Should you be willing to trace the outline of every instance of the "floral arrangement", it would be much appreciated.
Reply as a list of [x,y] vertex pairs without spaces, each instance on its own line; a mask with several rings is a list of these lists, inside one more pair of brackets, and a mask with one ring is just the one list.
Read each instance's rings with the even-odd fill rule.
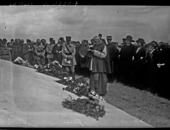
[[13,62],[13,63],[24,66],[32,68],[34,68],[34,66],[30,65],[28,61],[26,59],[26,61],[21,58],[22,57],[17,57]]
[[65,90],[66,90],[75,94],[80,97],[83,96],[88,97],[88,95],[90,91],[89,85],[86,80],[87,79],[85,79],[82,77],[81,77],[77,79],[72,82],[69,82],[69,81],[64,84],[68,86],[65,88],[62,89]]
[[62,79],[64,79],[64,77],[68,77],[69,75],[67,71],[56,61],[54,61],[44,66],[40,65],[36,66],[36,68],[38,72],[46,74],[52,76]]
[[83,114],[87,116],[89,116],[97,120],[99,120],[99,117],[103,117],[105,115],[106,111],[104,110],[104,106],[99,104],[98,100],[90,100],[86,98],[71,99],[73,98],[70,96],[62,102],[63,107],[69,109],[71,109],[76,112]]

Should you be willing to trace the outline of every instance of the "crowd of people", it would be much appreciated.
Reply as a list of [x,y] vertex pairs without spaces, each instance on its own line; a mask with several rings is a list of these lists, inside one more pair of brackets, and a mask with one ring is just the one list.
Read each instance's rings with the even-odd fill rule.
[[[168,96],[168,92],[167,89],[170,84],[168,80],[170,72],[170,47],[169,43],[152,41],[147,44],[144,39],[140,38],[135,41],[132,36],[128,35],[127,37],[122,39],[122,43],[119,43],[112,41],[112,36],[107,36],[106,40],[102,38],[102,34],[100,34],[89,41],[88,40],[76,41],[72,41],[70,36],[67,36],[65,40],[64,37],[60,37],[57,42],[53,38],[49,38],[49,43],[44,39],[38,39],[34,41],[27,39],[26,42],[22,39],[11,39],[9,42],[5,39],[0,39],[0,59],[8,60],[13,62],[17,57],[21,57],[23,59],[27,61],[32,65],[45,65],[52,61],[56,60],[68,70],[73,79],[75,78],[75,74],[90,78],[90,84],[95,92],[103,96],[106,94],[106,87],[107,82],[111,83],[114,81],[120,82],[131,87],[135,87],[139,89],[144,89],[164,96]],[[81,56],[79,52],[83,46],[93,46],[93,48],[88,52],[92,52],[93,56],[85,55],[87,56]]]

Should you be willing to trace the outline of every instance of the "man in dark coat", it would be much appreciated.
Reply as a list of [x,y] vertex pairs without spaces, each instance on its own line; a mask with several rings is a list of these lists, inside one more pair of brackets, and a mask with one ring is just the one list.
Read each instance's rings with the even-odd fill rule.
[[34,65],[34,61],[32,57],[30,56],[33,55],[33,50],[30,45],[31,40],[29,39],[26,40],[27,43],[24,44],[22,49],[23,59],[29,63],[29,64]]
[[82,71],[81,67],[81,63],[80,58],[81,58],[79,54],[79,51],[81,46],[80,42],[77,41],[76,44],[76,52],[75,56],[77,63],[77,65],[75,67],[75,73],[79,75],[83,74],[80,72],[82,72],[81,69]]
[[117,62],[118,58],[118,53],[119,53],[117,48],[113,42],[112,41],[112,37],[111,36],[107,36],[107,44],[110,60],[111,72],[112,73],[107,75],[108,79],[109,82],[113,82],[117,75],[116,76],[117,72],[117,64],[118,66]]
[[135,41],[133,40],[132,36],[128,35],[130,36],[128,36],[124,39],[126,39],[126,44],[122,46],[122,47],[119,54],[120,56],[120,66],[121,64],[120,68],[121,74],[120,73],[121,78],[121,82],[122,82],[128,85],[131,85],[132,81],[132,59],[135,53],[135,47],[130,43]]
[[[79,60],[80,58],[79,62],[80,60],[81,75],[86,76],[84,77],[89,77],[90,75],[89,69],[88,68],[90,61],[90,57],[86,56],[84,57],[80,56],[80,53],[79,55]],[[82,40],[82,43],[80,47],[79,48],[78,54],[79,52],[79,50],[80,52],[83,47],[88,47],[89,45],[88,41],[86,40]]]
[[105,39],[102,38],[102,34],[98,34],[98,36],[103,42],[103,43],[107,44],[105,40]]
[[0,54],[0,59],[11,61],[11,54],[9,48],[8,49],[6,41],[2,40],[4,41],[1,41]]
[[157,71],[158,75],[157,80],[158,85],[156,89],[156,91],[162,96],[166,96],[164,97],[170,98],[169,93],[167,90],[168,90],[168,86],[170,85],[169,81],[170,71],[170,57],[169,59],[170,53],[170,48],[164,43],[162,43],[159,48],[160,48],[159,52],[159,56],[157,66],[158,70],[157,68],[158,73]]
[[61,50],[62,52],[62,47],[63,37],[60,37],[58,40],[57,44],[55,44],[52,50],[52,53],[54,57],[54,60],[58,61],[61,65],[62,61],[62,55]]
[[143,84],[145,77],[145,73],[144,60],[146,59],[144,59],[146,55],[146,51],[145,46],[144,48],[145,43],[144,39],[140,38],[136,41],[136,42],[138,46],[137,48],[132,62],[133,62],[133,83],[137,88],[141,88],[145,86],[142,86],[145,84]]
[[146,48],[147,52],[146,50],[145,63],[145,68],[146,66],[145,72],[146,72],[145,76],[147,80],[145,84],[145,85],[150,92],[155,92],[155,89],[157,85],[157,81],[155,80],[157,80],[156,76],[157,78],[156,74],[157,76],[156,71],[157,67],[156,65],[157,63],[155,62],[157,58],[156,58],[158,54],[158,52],[159,51],[155,50],[155,46],[157,46],[152,42],[148,43],[146,46]]

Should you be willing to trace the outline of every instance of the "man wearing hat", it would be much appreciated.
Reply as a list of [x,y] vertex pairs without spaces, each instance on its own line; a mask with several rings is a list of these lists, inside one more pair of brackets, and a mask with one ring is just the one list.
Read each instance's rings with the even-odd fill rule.
[[131,85],[132,81],[132,57],[134,56],[135,52],[135,46],[131,43],[135,41],[133,40],[132,36],[128,35],[125,39],[125,42],[126,44],[122,46],[122,47],[120,51],[120,55],[119,53],[120,57],[119,56],[120,60],[120,66],[121,64],[120,68],[121,72],[120,73],[120,78],[121,78],[120,80],[124,83],[128,85]]
[[17,42],[16,47],[17,45],[17,57],[21,57],[23,59],[22,49],[24,41],[22,39],[18,39]]
[[111,73],[110,62],[110,61],[106,44],[97,36],[96,36],[93,38],[94,46],[92,51],[90,48],[89,52],[90,50],[93,54],[90,65],[90,67],[89,67],[91,72],[90,79],[90,87],[92,91],[91,92],[92,95],[96,95],[98,97],[102,97],[106,95],[107,91],[106,86],[107,88],[107,74],[110,73]]
[[66,41],[67,42],[63,43],[62,50],[63,59],[62,60],[62,64],[66,69],[66,70],[70,72],[70,75],[72,75],[72,77],[70,77],[70,81],[72,78],[74,81],[75,77],[75,68],[76,62],[75,57],[76,51],[75,44],[74,46],[71,42],[71,38],[70,36],[66,36]]
[[52,62],[53,58],[52,50],[54,46],[54,42],[53,38],[51,38],[49,39],[50,43],[50,44],[47,45],[46,49],[47,55],[48,63]]
[[53,53],[54,60],[58,61],[61,65],[62,61],[62,44],[64,39],[62,38],[64,37],[60,37],[58,40],[57,44],[55,44],[52,50],[52,55]]
[[170,54],[170,49],[167,45],[167,44],[162,42],[162,43],[159,48],[160,48],[159,55],[159,59],[157,65],[158,75],[157,79],[158,83],[157,81],[158,85],[157,92],[159,92],[159,94],[168,98],[169,98],[169,91],[166,90],[168,90],[167,86],[170,86],[169,78],[170,76],[170,56],[169,58]]
[[107,44],[105,40],[105,39],[102,38],[102,34],[98,34],[98,36],[100,39],[101,41],[102,39],[103,43]]
[[89,45],[88,40],[82,40],[81,42],[81,46],[78,46],[77,49],[78,52],[77,57],[78,60],[76,60],[77,62],[77,67],[79,67],[79,71],[77,71],[81,74],[80,75],[86,76],[84,77],[89,77],[90,73],[89,75],[89,68],[88,68],[90,61],[90,57],[88,55],[88,51],[87,51],[89,47]]
[[8,44],[8,47],[10,51],[11,55],[12,58],[12,49],[14,44],[14,40],[12,38],[11,40]]
[[11,61],[11,54],[6,42],[6,40],[2,40],[1,42],[0,53],[0,59]]
[[137,47],[136,51],[134,55],[133,62],[133,83],[137,88],[141,88],[145,86],[144,85],[143,83],[145,82],[145,69],[144,64],[146,53],[146,48],[144,47],[145,43],[144,39],[140,38],[135,42],[137,43]]
[[157,50],[155,50],[156,47],[154,46],[156,46],[154,42],[153,41],[147,44],[146,45],[146,52],[145,65],[147,69],[145,69],[146,71],[144,72],[146,72],[145,76],[147,80],[147,84],[144,86],[146,86],[153,92],[157,89],[155,89],[157,86],[157,63],[158,63],[157,60],[158,54],[159,54]]
[[116,77],[117,71],[117,67],[118,63],[117,65],[118,55],[119,51],[118,50],[114,43],[112,41],[112,36],[108,36],[106,37],[107,39],[107,44],[110,60],[111,72],[112,73],[107,75],[108,79],[109,82],[113,82]]
[[31,48],[30,44],[31,40],[29,39],[27,39],[25,44],[24,44],[22,49],[23,59],[29,63],[31,64],[31,63],[33,59],[31,59],[31,55],[30,57],[32,51],[33,51]]
[[39,39],[37,39],[35,46],[34,44],[35,52],[35,57],[34,55],[36,64],[41,65],[45,65],[45,52],[44,47],[41,43],[41,40]]
[[13,41],[12,52],[12,61],[14,61],[17,57],[17,40],[15,39],[14,43]]

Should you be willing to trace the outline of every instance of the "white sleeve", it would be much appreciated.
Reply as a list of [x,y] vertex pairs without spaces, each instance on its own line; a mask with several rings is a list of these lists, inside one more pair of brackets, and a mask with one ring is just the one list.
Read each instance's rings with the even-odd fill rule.
[[100,52],[96,50],[94,50],[94,55],[100,58],[105,58],[107,54],[107,51],[106,46],[105,46],[102,52]]

